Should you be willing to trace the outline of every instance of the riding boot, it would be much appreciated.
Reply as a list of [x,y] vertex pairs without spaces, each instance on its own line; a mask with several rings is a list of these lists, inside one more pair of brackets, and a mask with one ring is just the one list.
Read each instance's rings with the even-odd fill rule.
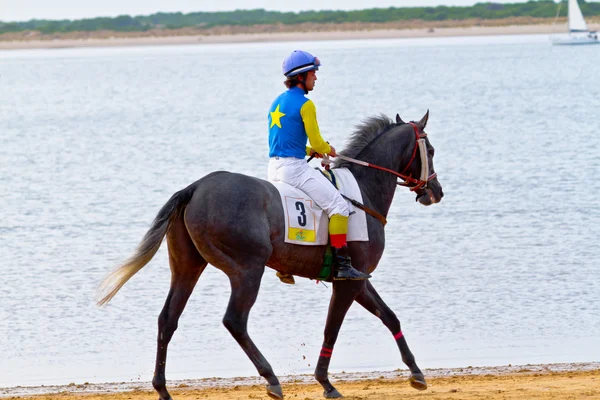
[[371,277],[371,275],[361,272],[355,269],[351,264],[351,260],[348,253],[348,248],[349,247],[345,246],[340,248],[336,248],[332,247],[333,255],[334,275],[333,280],[365,280]]

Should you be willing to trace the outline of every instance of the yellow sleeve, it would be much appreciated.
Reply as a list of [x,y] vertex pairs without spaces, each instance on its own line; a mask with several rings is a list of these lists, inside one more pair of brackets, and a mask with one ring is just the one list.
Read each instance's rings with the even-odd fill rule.
[[[327,154],[331,151],[331,147],[329,145],[322,137],[318,126],[316,114],[316,108],[314,104],[311,100],[307,100],[301,108],[300,112],[311,147],[317,152],[321,154]],[[307,149],[307,153],[311,150]]]

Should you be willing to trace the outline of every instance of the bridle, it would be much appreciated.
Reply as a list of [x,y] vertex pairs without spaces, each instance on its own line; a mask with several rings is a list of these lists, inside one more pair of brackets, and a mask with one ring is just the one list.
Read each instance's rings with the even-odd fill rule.
[[[387,172],[392,174],[403,180],[402,182],[397,182],[398,185],[408,187],[411,191],[416,192],[421,191],[421,193],[417,193],[416,201],[427,193],[423,190],[427,188],[428,181],[436,178],[437,173],[429,174],[429,165],[427,157],[426,136],[428,135],[424,132],[420,133],[416,123],[411,122],[409,123],[413,128],[416,139],[411,158],[405,168],[399,173],[393,170],[366,162],[338,154],[336,157],[343,160],[363,166]],[[356,207],[364,211],[378,220],[385,226],[387,222],[386,218],[378,212],[357,201],[342,194],[343,198],[349,201]],[[405,174],[416,158],[418,148],[421,161],[421,174],[419,179],[414,178],[410,175]],[[322,163],[325,167],[325,169],[329,170],[330,161],[328,156],[324,154]],[[372,143],[382,135],[380,134],[368,144]],[[314,156],[308,159],[309,162]]]
[[[438,173],[429,174],[429,164],[427,156],[427,149],[426,140],[427,134],[424,132],[420,133],[415,122],[408,123],[412,126],[416,137],[415,146],[410,160],[404,169],[399,173],[393,170],[366,162],[341,155],[337,155],[337,158],[360,165],[388,172],[395,175],[403,180],[402,182],[397,182],[398,185],[408,187],[412,191],[416,191],[426,189],[428,182],[436,177]],[[412,177],[412,174],[408,175],[405,174],[416,158],[417,150],[419,151],[421,162],[421,174],[419,179]]]
[[[419,133],[418,127],[414,122],[410,122],[410,124],[413,128],[416,138],[416,142],[410,161],[404,169],[399,175],[405,181],[397,184],[401,186],[409,187],[411,191],[415,191],[427,188],[428,181],[429,181],[437,177],[437,173],[429,174],[429,164],[427,156],[427,147],[425,138],[428,136],[425,132]],[[417,148],[418,146],[421,160],[421,172],[420,179],[413,178],[412,175],[406,176],[403,174],[410,166],[416,157]],[[410,185],[412,182],[413,186]]]

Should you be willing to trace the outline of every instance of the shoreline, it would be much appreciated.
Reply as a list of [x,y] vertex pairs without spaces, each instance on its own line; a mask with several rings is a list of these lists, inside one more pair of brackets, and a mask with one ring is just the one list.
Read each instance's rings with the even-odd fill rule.
[[[81,35],[52,36],[40,38],[35,35],[26,35],[22,37],[0,37],[0,50],[50,49],[96,47],[153,46],[177,45],[220,44],[274,42],[301,41],[348,40],[375,39],[423,38],[474,36],[547,34],[566,34],[566,23],[557,24],[535,24],[484,26],[437,26],[425,24],[421,27],[414,26],[403,28],[385,27],[344,27],[349,29],[332,30],[328,27],[322,27],[318,30],[292,32],[232,32],[227,30],[210,33],[197,33],[193,34],[187,30],[166,36],[156,32],[149,33],[145,36],[128,35],[106,32],[80,37]],[[600,29],[600,24],[589,23],[590,30]]]
[[[488,367],[441,368],[423,369],[427,381],[445,380],[458,378],[465,379],[479,377],[493,377],[497,378],[518,376],[523,377],[538,377],[543,376],[580,374],[584,376],[593,375],[598,377],[598,389],[600,393],[600,362],[588,362],[584,363],[568,363],[513,365]],[[147,394],[154,391],[150,382],[126,382],[94,383],[71,383],[64,385],[0,387],[0,398],[29,398],[33,395],[37,398],[49,398],[59,394],[61,398],[82,395],[106,395],[139,392]],[[263,389],[265,382],[259,375],[250,377],[189,379],[183,380],[167,380],[167,387],[174,390],[199,391],[217,390],[230,391]],[[355,384],[369,382],[376,384],[393,382],[402,388],[409,386],[406,382],[409,376],[409,371],[405,368],[389,371],[383,371],[342,373],[331,373],[330,377],[335,385],[339,385],[342,389],[345,384],[351,383]],[[285,391],[290,385],[296,387],[306,387],[317,384],[313,375],[287,375],[280,378]],[[314,394],[320,394],[319,390]]]

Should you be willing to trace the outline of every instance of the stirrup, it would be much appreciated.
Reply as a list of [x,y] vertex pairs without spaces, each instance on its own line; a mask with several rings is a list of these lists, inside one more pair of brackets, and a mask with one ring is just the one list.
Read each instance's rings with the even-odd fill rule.
[[282,283],[289,284],[295,284],[295,280],[293,275],[283,273],[278,271],[276,274],[276,275],[280,280]]

